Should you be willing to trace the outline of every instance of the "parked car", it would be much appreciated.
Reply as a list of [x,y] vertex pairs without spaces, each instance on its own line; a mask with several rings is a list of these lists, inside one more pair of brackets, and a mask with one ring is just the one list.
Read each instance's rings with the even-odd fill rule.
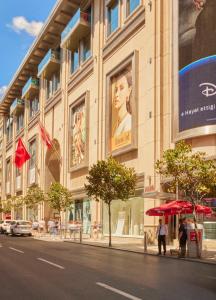
[[31,222],[23,220],[16,220],[11,222],[10,226],[7,227],[7,231],[6,234],[17,235],[26,235],[30,236],[32,235],[31,231],[32,225],[31,227]]
[[2,220],[0,220],[0,233],[2,233],[2,225],[4,221]]
[[12,222],[14,221],[12,220],[4,220],[2,224],[0,225],[0,229],[1,233],[6,233],[7,228],[11,223]]

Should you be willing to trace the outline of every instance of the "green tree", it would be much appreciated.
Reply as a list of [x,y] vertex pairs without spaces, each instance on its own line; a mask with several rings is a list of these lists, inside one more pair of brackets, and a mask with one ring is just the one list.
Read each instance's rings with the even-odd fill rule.
[[111,240],[111,204],[113,200],[120,200],[124,201],[128,200],[130,196],[134,195],[135,192],[136,176],[135,172],[133,168],[128,168],[114,159],[115,158],[111,157],[106,160],[102,160],[98,162],[92,166],[87,177],[88,183],[84,185],[88,196],[93,198],[97,201],[101,200],[108,205],[109,225],[109,247],[113,246],[112,245]]
[[22,195],[18,196],[14,196],[10,199],[11,201],[11,205],[14,210],[14,216],[15,214],[16,216],[15,211],[17,212],[20,208],[22,208],[24,203],[24,199]]
[[6,200],[2,201],[2,211],[4,214],[11,213],[12,207],[12,203],[10,199],[8,200]]
[[69,190],[59,183],[57,182],[56,182],[51,185],[49,190],[47,194],[48,197],[47,200],[51,208],[57,210],[60,216],[60,224],[61,222],[61,212],[64,212],[71,206],[72,202],[72,194]]
[[34,219],[37,214],[38,210],[38,205],[46,200],[45,197],[45,195],[43,191],[39,186],[35,185],[33,186],[31,186],[27,191],[27,193],[25,197],[24,198],[24,202],[28,208],[32,209],[33,211]]
[[193,212],[195,224],[195,228],[197,228],[196,220],[195,205],[202,203],[202,199],[207,195],[214,193],[216,184],[216,168],[215,163],[212,159],[207,159],[206,153],[202,152],[193,152],[191,146],[187,144],[183,141],[177,143],[175,149],[169,149],[164,152],[161,160],[156,161],[156,171],[161,175],[163,180],[165,180],[168,187],[168,192],[176,193],[178,196],[181,195],[186,199],[191,202],[193,208]]

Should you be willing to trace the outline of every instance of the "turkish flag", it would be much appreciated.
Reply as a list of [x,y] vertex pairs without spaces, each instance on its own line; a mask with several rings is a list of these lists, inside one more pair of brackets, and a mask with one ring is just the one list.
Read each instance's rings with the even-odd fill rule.
[[52,144],[51,139],[48,133],[44,127],[40,122],[39,125],[41,137],[43,141],[46,145],[48,148],[49,150],[52,146]]
[[20,137],[18,140],[17,148],[15,152],[15,157],[14,162],[17,168],[21,168],[26,161],[30,159],[30,156],[25,147]]

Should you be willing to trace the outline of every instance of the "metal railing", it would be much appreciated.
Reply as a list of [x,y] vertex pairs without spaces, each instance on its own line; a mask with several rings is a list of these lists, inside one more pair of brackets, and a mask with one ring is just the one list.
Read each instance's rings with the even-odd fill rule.
[[90,14],[83,12],[82,13],[80,9],[78,9],[70,21],[61,34],[61,41],[63,41],[68,35],[75,26],[81,21],[89,22],[90,24]]
[[25,95],[28,90],[29,90],[31,86],[38,87],[39,87],[39,80],[38,78],[30,77],[28,81],[26,83],[22,90],[22,98],[24,94]]
[[50,49],[45,56],[41,62],[38,66],[38,74],[39,76],[48,64],[49,62],[53,60],[56,61],[60,60],[60,51],[55,50],[51,49]]

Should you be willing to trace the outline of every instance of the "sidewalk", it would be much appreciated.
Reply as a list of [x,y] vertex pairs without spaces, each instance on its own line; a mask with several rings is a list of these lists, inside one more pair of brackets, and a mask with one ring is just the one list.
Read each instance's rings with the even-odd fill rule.
[[[122,250],[148,254],[153,255],[157,255],[158,251],[157,245],[147,245],[147,251],[144,251],[144,244],[143,239],[112,237],[112,248]],[[203,261],[216,263],[216,251],[215,242],[210,240],[204,240],[203,243],[202,259],[198,261]],[[80,234],[78,233],[70,239],[67,233],[66,237],[58,235],[53,237],[48,234],[43,234],[42,236],[38,235],[34,236],[35,239],[41,240],[49,242],[65,242],[80,243]],[[108,247],[108,237],[102,237],[95,240],[88,235],[82,234],[82,244],[91,245],[91,246]],[[177,256],[171,256],[170,249],[175,249],[176,247],[172,245],[167,245],[167,250],[166,257],[175,257]]]

